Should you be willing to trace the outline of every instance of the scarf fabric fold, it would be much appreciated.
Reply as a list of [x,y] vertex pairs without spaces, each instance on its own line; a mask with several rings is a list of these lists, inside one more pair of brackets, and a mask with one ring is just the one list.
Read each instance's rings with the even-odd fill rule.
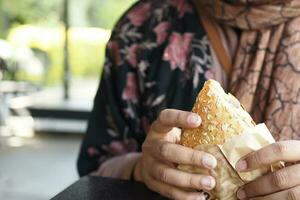
[[232,60],[232,70],[228,90],[238,98],[257,123],[265,122],[276,140],[296,139],[300,139],[300,0],[210,0],[195,0],[198,8],[207,16],[214,20],[222,27],[240,29],[241,33],[238,38],[239,42]]

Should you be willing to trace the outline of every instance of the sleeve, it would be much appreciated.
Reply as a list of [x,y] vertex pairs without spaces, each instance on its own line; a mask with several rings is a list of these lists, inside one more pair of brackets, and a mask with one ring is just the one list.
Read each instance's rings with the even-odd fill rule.
[[[146,134],[141,127],[140,104],[140,93],[138,85],[138,72],[137,67],[138,59],[137,55],[138,49],[138,45],[143,39],[141,30],[148,25],[144,13],[150,12],[150,4],[145,1],[141,1],[132,7],[121,19],[115,28],[106,49],[106,58],[99,88],[96,95],[93,108],[89,119],[87,131],[82,142],[77,163],[78,172],[81,177],[96,171],[103,163],[111,158],[127,154],[130,152],[138,152]],[[141,16],[137,22],[132,20],[137,20],[137,15]]]

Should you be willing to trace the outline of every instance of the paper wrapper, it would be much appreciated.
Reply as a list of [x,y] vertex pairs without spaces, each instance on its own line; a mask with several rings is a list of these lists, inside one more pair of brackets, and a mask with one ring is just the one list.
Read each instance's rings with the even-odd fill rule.
[[235,170],[235,166],[238,160],[250,153],[254,151],[258,150],[266,146],[275,142],[275,141],[265,124],[260,124],[252,128],[247,130],[240,135],[233,137],[228,140],[222,145],[199,145],[195,147],[195,149],[209,153],[215,156],[218,161],[218,165],[215,170],[211,170],[203,169],[198,167],[185,165],[179,165],[178,168],[182,170],[187,172],[207,175],[210,175],[216,178],[217,186],[212,192],[204,191],[207,200],[237,200],[236,193],[239,188],[246,183],[252,181],[261,176],[272,171],[275,171],[283,167],[283,163],[274,163],[273,165],[262,168],[251,172],[243,173],[239,173]]

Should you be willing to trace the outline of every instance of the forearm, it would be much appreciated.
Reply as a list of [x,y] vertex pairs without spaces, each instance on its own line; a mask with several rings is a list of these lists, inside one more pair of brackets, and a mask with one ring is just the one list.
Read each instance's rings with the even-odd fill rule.
[[105,177],[118,178],[128,180],[130,179],[132,174],[134,170],[134,167],[136,163],[140,156],[140,153],[129,153],[124,155],[112,158],[108,160],[101,164],[101,166],[95,172],[91,173],[91,175]]

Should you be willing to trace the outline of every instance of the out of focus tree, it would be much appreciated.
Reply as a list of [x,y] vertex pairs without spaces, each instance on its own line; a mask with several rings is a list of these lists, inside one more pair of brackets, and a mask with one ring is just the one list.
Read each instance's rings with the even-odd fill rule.
[[44,0],[0,0],[0,14],[2,17],[2,27],[2,31],[7,32],[7,30],[14,26],[26,24],[38,24],[57,25],[61,14],[61,4],[62,0],[50,0],[52,1]]
[[[47,84],[55,84],[62,78],[63,52],[63,43],[64,39],[63,34],[62,18],[63,0],[0,0],[0,38],[6,39],[15,46],[24,45],[30,48],[44,52],[49,58],[49,66],[46,68],[47,72]],[[104,58],[104,53],[105,45],[110,35],[110,30],[121,16],[136,0],[69,0],[69,16],[71,28],[70,33],[70,62],[72,74],[78,76],[99,76]],[[37,78],[33,77],[31,79],[35,80]]]
[[[5,30],[17,25],[29,24],[56,25],[60,22],[62,11],[62,0],[0,0],[0,32],[7,31]],[[71,25],[80,26],[93,26],[111,29],[123,12],[137,0],[70,0],[70,15]]]
[[91,0],[91,3],[90,3],[88,12],[87,12],[90,23],[94,26],[101,27],[108,29],[110,29],[114,26],[115,22],[119,19],[125,10],[135,2],[138,0]]

